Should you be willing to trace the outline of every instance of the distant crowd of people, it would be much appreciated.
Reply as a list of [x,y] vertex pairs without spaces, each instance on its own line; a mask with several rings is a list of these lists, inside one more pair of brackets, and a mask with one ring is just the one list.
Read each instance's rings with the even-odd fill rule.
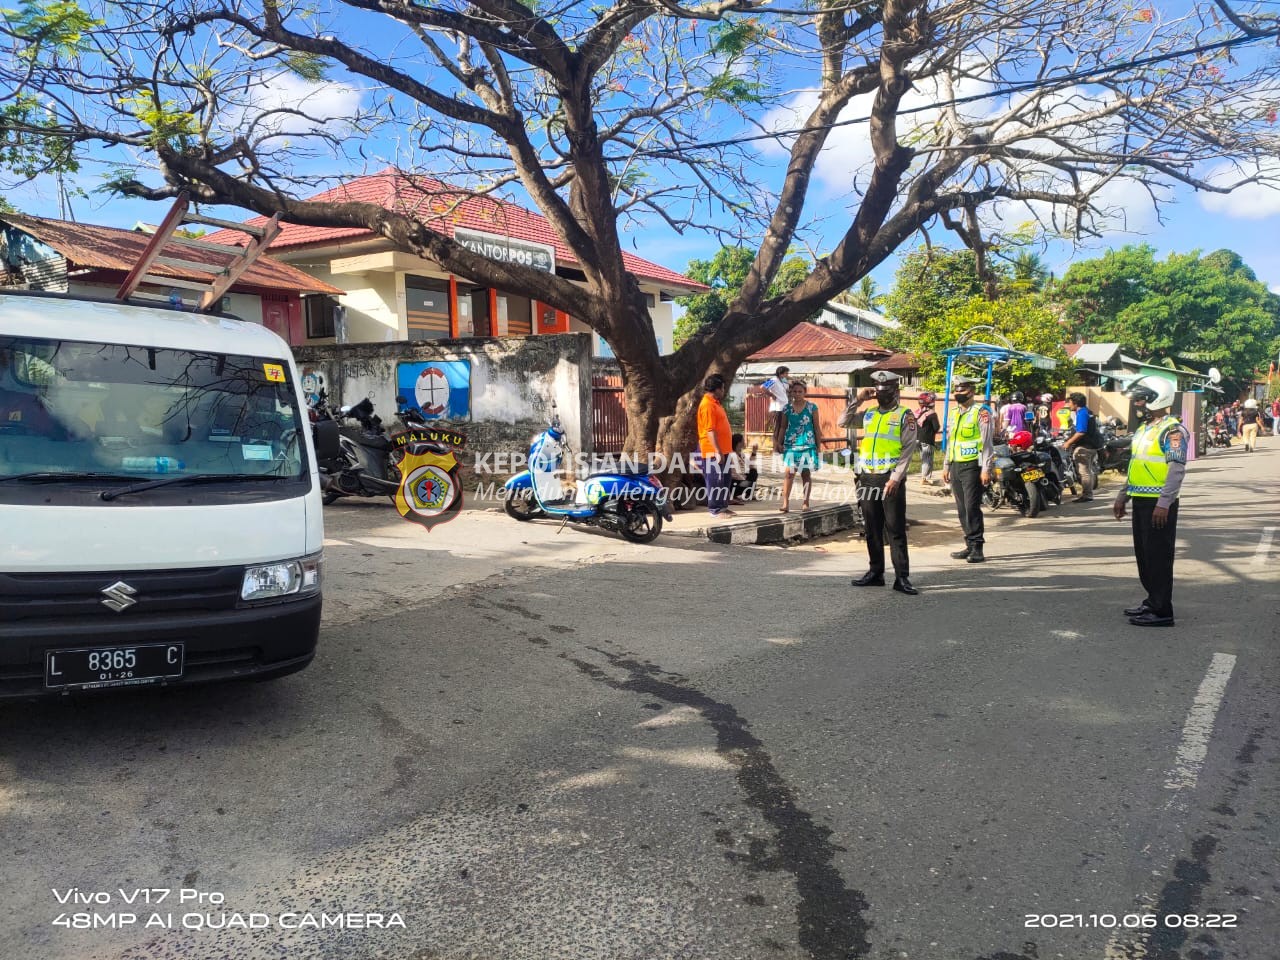
[[[1096,415],[1083,392],[1071,392],[1061,404],[1047,392],[1030,401],[1017,389],[995,407],[976,401],[977,383],[966,376],[952,378],[953,391],[941,481],[951,488],[966,545],[951,556],[971,563],[984,562],[983,490],[992,482],[995,443],[1004,441],[1015,448],[1029,446],[1037,432],[1054,436],[1070,454],[1082,490],[1075,502],[1092,502],[1098,452],[1106,443]],[[870,564],[866,573],[852,582],[859,588],[886,584],[886,544],[894,570],[893,589],[908,596],[919,592],[910,581],[906,512],[906,478],[915,454],[919,452],[921,485],[934,486],[935,455],[942,429],[933,392],[920,392],[911,411],[900,400],[901,378],[892,371],[874,371],[871,386],[858,389],[838,421],[838,428],[860,428],[855,474]],[[1179,496],[1191,444],[1189,432],[1172,412],[1175,386],[1164,377],[1141,377],[1125,391],[1140,422],[1130,441],[1126,481],[1112,504],[1116,520],[1126,519],[1131,503],[1135,556],[1145,599],[1123,612],[1135,626],[1170,626],[1174,623],[1172,603],[1173,560]],[[784,467],[780,512],[788,513],[795,478],[800,479],[803,511],[809,509],[813,473],[820,469],[822,432],[818,406],[807,399],[808,386],[782,366],[762,385],[768,395],[773,449]],[[727,388],[722,376],[708,377],[697,420],[709,509],[713,516],[735,515],[727,506],[730,496],[756,488],[756,471],[747,476],[737,464],[746,451],[741,434],[732,434],[722,403]],[[1269,420],[1274,434],[1280,429],[1280,400],[1264,405],[1253,399],[1225,405],[1214,416],[1252,452]]]

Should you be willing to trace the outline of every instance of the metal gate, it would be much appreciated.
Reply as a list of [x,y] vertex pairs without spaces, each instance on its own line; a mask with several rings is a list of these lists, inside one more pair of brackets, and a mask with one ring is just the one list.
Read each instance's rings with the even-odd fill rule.
[[592,436],[594,453],[622,453],[627,432],[627,423],[621,376],[597,374],[592,377]]

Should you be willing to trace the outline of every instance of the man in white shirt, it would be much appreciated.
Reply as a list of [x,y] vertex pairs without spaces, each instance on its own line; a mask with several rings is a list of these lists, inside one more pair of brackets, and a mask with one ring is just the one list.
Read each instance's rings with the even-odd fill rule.
[[769,396],[768,418],[767,429],[771,432],[775,429],[777,418],[786,408],[789,403],[789,368],[785,366],[779,366],[776,370],[774,376],[765,380],[761,385]]
[[788,392],[790,384],[788,376],[789,368],[781,365],[775,372],[775,376],[768,378],[762,383],[762,387],[770,395],[769,411],[771,415],[783,411],[789,402]]

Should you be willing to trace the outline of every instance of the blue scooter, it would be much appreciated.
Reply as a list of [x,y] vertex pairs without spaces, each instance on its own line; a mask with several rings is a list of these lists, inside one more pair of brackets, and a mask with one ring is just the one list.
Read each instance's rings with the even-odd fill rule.
[[504,484],[504,509],[509,516],[522,522],[542,517],[562,518],[562,522],[597,526],[618,533],[631,543],[650,543],[660,534],[664,520],[672,520],[666,489],[658,479],[643,472],[603,472],[591,474],[576,488],[564,486],[560,480],[561,469],[570,453],[559,418],[553,413],[549,427],[533,439],[529,451],[529,469],[514,476]]

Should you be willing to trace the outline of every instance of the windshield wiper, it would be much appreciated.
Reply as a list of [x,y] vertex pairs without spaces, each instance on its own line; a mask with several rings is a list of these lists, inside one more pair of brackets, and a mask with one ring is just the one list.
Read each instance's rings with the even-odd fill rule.
[[169,485],[184,483],[206,483],[260,481],[275,481],[291,479],[290,477],[270,474],[190,474],[192,475],[171,476],[139,483],[118,489],[102,492],[99,497],[106,502],[121,496]]
[[133,475],[125,475],[102,472],[50,471],[36,471],[4,476],[0,476],[0,483],[14,481],[34,482],[85,481],[134,481],[137,477]]

